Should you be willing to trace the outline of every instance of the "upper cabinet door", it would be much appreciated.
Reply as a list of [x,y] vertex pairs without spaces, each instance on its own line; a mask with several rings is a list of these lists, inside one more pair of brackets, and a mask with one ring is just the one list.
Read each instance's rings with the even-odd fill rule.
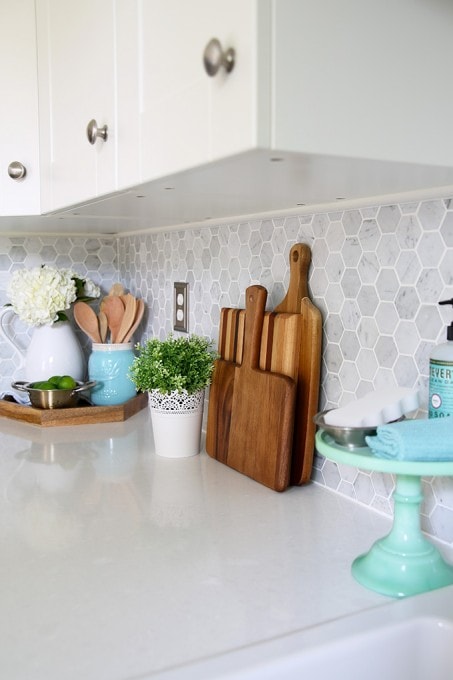
[[[179,0],[147,0],[141,5],[142,15],[139,25],[141,52],[141,155],[142,179],[147,180],[183,170],[255,147],[257,142],[258,68],[257,57],[260,26],[258,20],[258,3],[254,0],[192,0],[186,3]],[[218,39],[223,52],[234,49],[234,66],[230,72],[221,66],[215,76],[209,76],[202,61],[205,49],[212,39]],[[260,15],[269,18],[269,2],[261,0]]]
[[453,167],[453,138],[451,131],[453,116],[453,89],[450,85],[453,60],[453,2],[446,0],[399,0],[395,2],[381,2],[374,0],[274,0],[275,5],[273,34],[275,38],[273,101],[274,144],[278,148],[293,148],[307,153]]
[[[37,16],[39,70],[39,96],[41,120],[42,171],[47,180],[43,197],[43,210],[52,210],[116,190],[117,113],[115,103],[115,2],[111,0],[36,0]],[[93,145],[87,139],[87,126],[91,120],[96,121],[98,133]],[[103,129],[107,130],[106,140],[101,137]],[[93,124],[92,135],[97,132]]]
[[34,0],[16,0],[11,3],[1,2],[0,13],[0,99],[1,103],[0,124],[0,215],[27,215],[39,213],[40,202],[39,146],[36,38]]

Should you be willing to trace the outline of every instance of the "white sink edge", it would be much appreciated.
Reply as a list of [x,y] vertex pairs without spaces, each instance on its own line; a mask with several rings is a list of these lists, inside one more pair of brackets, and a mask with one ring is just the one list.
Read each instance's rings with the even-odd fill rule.
[[358,638],[363,638],[370,634],[389,633],[400,628],[409,621],[430,627],[441,626],[453,636],[453,585],[437,590],[400,600],[392,600],[363,611],[343,617],[305,629],[293,631],[281,636],[198,661],[192,662],[183,666],[149,674],[144,677],[152,679],[175,680],[241,680],[243,674],[256,672],[258,677],[260,668],[276,665],[305,653],[309,655]]

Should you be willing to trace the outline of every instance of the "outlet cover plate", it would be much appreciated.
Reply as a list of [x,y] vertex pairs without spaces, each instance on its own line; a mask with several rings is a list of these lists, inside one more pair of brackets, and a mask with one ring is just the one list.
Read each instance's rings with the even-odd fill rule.
[[188,283],[180,282],[174,282],[174,306],[173,304],[174,312],[173,327],[175,331],[188,332]]

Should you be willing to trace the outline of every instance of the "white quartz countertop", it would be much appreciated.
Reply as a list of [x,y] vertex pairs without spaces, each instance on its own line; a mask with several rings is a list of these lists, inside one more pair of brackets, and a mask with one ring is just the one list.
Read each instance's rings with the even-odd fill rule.
[[353,559],[389,530],[392,521],[316,485],[293,487],[279,495],[202,454],[187,460],[171,460],[155,457],[148,410],[144,410],[124,423],[44,428],[0,418],[1,546],[0,576],[1,626],[0,676],[9,680],[125,680],[159,676],[160,671],[278,637],[390,601],[356,583],[349,570]]

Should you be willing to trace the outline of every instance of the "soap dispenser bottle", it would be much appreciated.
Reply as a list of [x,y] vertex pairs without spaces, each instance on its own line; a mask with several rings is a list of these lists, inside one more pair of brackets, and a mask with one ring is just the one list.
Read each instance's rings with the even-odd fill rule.
[[[440,418],[453,416],[453,322],[447,328],[447,342],[439,345],[435,347],[430,357],[429,376],[429,418]],[[453,304],[453,297],[452,299],[439,302],[440,305]]]

